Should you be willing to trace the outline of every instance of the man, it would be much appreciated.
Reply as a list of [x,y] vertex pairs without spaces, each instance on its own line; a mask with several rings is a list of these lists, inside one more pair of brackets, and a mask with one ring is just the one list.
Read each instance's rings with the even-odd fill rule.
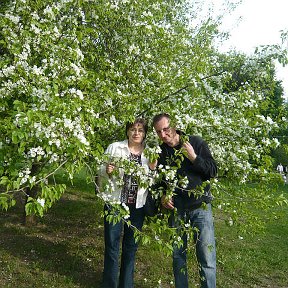
[[[181,185],[174,186],[173,197],[164,194],[161,199],[162,205],[167,209],[175,211],[177,213],[171,213],[171,226],[178,227],[181,220],[195,228],[194,239],[196,246],[196,254],[200,269],[201,288],[216,288],[216,255],[213,218],[211,208],[211,198],[209,183],[204,182],[217,175],[217,166],[206,143],[200,137],[194,136],[188,136],[174,127],[169,114],[163,113],[153,117],[153,125],[158,137],[162,140],[160,156],[158,160],[158,167],[165,167],[165,165],[177,167],[176,177],[180,180],[186,178],[187,185],[184,189]],[[186,257],[187,251],[187,235],[182,236],[183,244],[181,247],[175,246],[173,250],[173,268],[176,288],[184,288],[188,287],[188,281]],[[169,181],[164,179],[161,184],[162,188],[167,191]],[[181,158],[181,151],[183,152]]]
[[283,172],[283,166],[280,162],[280,164],[278,164],[277,168],[276,168],[279,173],[282,174]]

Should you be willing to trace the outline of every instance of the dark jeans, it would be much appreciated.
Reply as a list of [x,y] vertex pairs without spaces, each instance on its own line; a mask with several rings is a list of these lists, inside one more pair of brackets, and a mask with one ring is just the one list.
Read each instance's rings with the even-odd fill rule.
[[[105,217],[104,222],[105,251],[104,255],[103,288],[134,288],[134,269],[135,257],[138,246],[134,238],[134,233],[132,228],[122,221],[115,224],[107,222]],[[137,208],[130,208],[130,218],[131,224],[139,230],[141,230],[143,225],[145,215],[143,208],[135,209]],[[122,243],[121,267],[120,270],[119,281],[118,283],[119,265],[119,253],[121,236],[124,227]],[[109,208],[105,207],[105,211]]]
[[[199,229],[194,234],[194,240],[196,244],[196,255],[200,268],[201,288],[216,288],[216,254],[214,232],[213,216],[212,215],[211,204],[207,204],[207,208],[199,208],[192,210],[184,210],[178,209],[177,217],[185,221],[186,225],[188,223],[193,227]],[[179,248],[175,245],[173,253],[173,268],[176,288],[188,288],[188,281],[186,257],[187,251],[187,235],[184,235],[182,239],[184,244]],[[176,228],[178,224],[177,218],[171,218],[171,225]]]

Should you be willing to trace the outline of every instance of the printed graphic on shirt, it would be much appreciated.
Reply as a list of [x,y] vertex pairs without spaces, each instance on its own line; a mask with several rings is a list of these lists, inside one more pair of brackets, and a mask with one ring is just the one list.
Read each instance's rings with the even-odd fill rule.
[[[136,203],[137,192],[138,190],[138,185],[136,179],[136,178],[131,175],[124,174],[123,181],[124,181],[124,185],[121,194],[121,202],[130,205],[132,205]],[[130,153],[130,155],[129,160],[138,163],[139,165],[143,164],[141,162],[141,155],[137,155]]]

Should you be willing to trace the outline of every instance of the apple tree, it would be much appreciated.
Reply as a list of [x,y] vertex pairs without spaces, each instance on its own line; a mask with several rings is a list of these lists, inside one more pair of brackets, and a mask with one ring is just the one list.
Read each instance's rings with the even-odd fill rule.
[[[86,167],[93,183],[100,165],[105,164],[104,150],[111,142],[125,138],[123,124],[139,116],[151,119],[155,113],[162,111],[170,113],[180,129],[202,136],[209,144],[219,167],[219,177],[211,182],[216,205],[229,215],[228,219],[237,223],[253,224],[255,219],[249,205],[264,209],[288,201],[282,196],[275,198],[273,192],[279,176],[273,172],[270,151],[279,145],[279,141],[271,136],[283,119],[274,119],[263,113],[263,105],[267,100],[263,89],[257,84],[265,75],[253,70],[257,74],[251,81],[245,81],[235,89],[227,89],[227,85],[233,83],[235,72],[227,68],[231,56],[220,58],[214,41],[224,36],[218,29],[222,18],[214,17],[212,11],[204,17],[201,11],[203,3],[183,0],[172,1],[148,0],[138,1],[124,0],[75,1],[71,0],[51,1],[14,0],[1,7],[0,27],[0,162],[0,207],[7,209],[15,204],[15,194],[22,193],[27,197],[26,213],[41,215],[65,192],[65,185],[52,180],[56,172],[64,169],[72,180],[75,173]],[[147,153],[155,157],[155,136],[151,128],[149,133]],[[269,55],[274,59],[288,60],[284,50],[274,50]],[[150,185],[146,175],[142,175],[142,185]],[[247,183],[256,183],[261,186],[247,188]]]

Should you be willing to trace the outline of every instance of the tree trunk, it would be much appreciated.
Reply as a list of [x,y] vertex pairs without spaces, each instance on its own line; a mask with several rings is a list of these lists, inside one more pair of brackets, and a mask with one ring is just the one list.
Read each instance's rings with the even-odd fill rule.
[[[26,213],[25,208],[29,197],[36,199],[37,196],[39,191],[39,186],[36,185],[31,188],[26,187],[26,193],[23,210],[23,217],[22,221],[23,225],[28,226],[32,226],[36,224],[37,223],[37,219],[36,215],[26,215]],[[31,175],[34,175],[38,173],[39,167],[37,164],[33,164],[31,170]]]
[[37,219],[36,215],[26,215],[25,207],[27,203],[28,199],[28,197],[36,198],[36,197],[38,193],[39,188],[38,186],[34,186],[32,189],[28,188],[26,190],[26,194],[23,209],[23,217],[22,221],[23,225],[28,226],[32,226],[36,224],[37,223]]

